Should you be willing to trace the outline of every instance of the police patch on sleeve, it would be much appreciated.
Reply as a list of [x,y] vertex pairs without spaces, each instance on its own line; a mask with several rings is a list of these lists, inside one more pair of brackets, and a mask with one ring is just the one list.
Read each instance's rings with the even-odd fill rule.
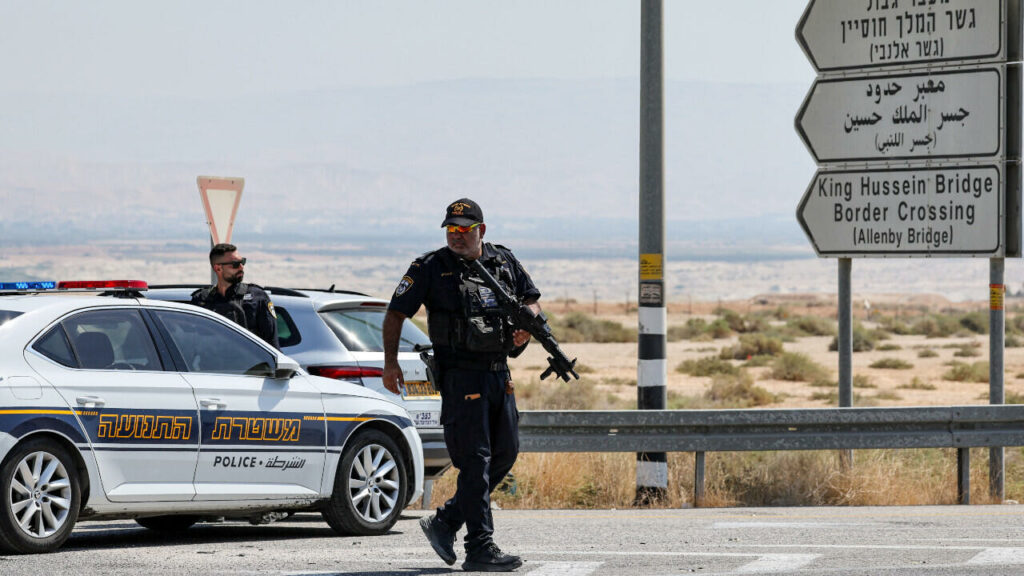
[[395,291],[395,296],[398,297],[402,296],[413,285],[414,281],[410,276],[406,275],[402,279],[397,287]]
[[270,301],[268,301],[267,305],[270,313],[272,317],[277,318],[275,309],[273,303]]

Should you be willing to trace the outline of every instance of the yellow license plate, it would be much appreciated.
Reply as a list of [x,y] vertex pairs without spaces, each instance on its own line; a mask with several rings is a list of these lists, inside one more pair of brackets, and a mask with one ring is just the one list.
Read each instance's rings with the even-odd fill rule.
[[405,381],[405,392],[402,396],[406,398],[415,397],[437,397],[441,395],[431,382],[427,381]]

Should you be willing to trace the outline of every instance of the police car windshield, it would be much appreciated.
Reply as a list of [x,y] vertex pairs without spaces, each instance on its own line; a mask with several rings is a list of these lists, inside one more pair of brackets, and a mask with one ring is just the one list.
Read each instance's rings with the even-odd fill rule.
[[[348,309],[320,312],[321,317],[349,351],[376,352],[383,352],[382,325],[386,310],[382,309]],[[430,345],[429,338],[409,319],[404,322],[398,351],[411,352],[416,344]]]
[[13,311],[5,310],[0,310],[0,326],[2,326],[11,320],[22,314],[22,312]]

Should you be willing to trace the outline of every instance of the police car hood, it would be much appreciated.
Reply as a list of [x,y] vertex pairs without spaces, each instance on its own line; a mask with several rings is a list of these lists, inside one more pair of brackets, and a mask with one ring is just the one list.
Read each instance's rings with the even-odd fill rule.
[[351,396],[384,400],[397,406],[397,401],[400,397],[396,395],[384,395],[360,385],[342,380],[337,380],[318,376],[308,375],[309,382],[321,392],[325,394]]

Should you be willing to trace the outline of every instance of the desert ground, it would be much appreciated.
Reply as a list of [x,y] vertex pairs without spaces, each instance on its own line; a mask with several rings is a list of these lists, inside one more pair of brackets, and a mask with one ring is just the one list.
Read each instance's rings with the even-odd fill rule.
[[[866,378],[866,386],[855,385],[855,406],[911,406],[988,404],[989,383],[951,381],[943,378],[953,361],[966,363],[987,362],[989,355],[989,336],[973,334],[933,339],[922,335],[893,335],[879,344],[887,349],[853,353],[853,373],[855,378]],[[668,327],[684,325],[690,318],[702,318],[709,322],[716,318],[715,309],[722,307],[744,314],[768,313],[782,306],[793,316],[814,315],[834,320],[837,312],[835,295],[761,296],[745,300],[725,302],[673,303],[668,306]],[[587,368],[586,376],[600,381],[598,388],[626,399],[636,399],[637,343],[566,343],[561,346],[566,354]],[[913,310],[906,309],[905,296],[871,295],[874,311],[863,307],[864,298],[856,299],[854,318],[869,329],[877,327],[874,317],[902,315],[909,320],[926,308],[930,311],[952,313],[975,311],[987,312],[987,302],[950,302],[941,296],[924,295],[914,298]],[[708,389],[713,378],[691,376],[677,371],[676,367],[685,360],[717,355],[722,348],[736,344],[738,335],[715,340],[667,342],[668,391],[687,396],[700,396]],[[819,398],[830,390],[808,382],[772,380],[770,366],[748,368],[757,385],[778,396],[778,401],[761,407],[770,408],[827,407],[836,405],[835,398]],[[838,352],[828,351],[832,336],[802,337],[784,344],[785,351],[803,353],[830,371],[832,383],[838,381]],[[1004,382],[1007,399],[1024,393],[1024,348],[1005,348]],[[546,354],[540,346],[532,345],[521,358],[511,361],[513,378],[518,381],[536,380],[545,365]],[[635,307],[626,312],[624,304],[598,304],[596,317],[634,328],[638,325]],[[595,305],[560,301],[547,303],[547,310],[555,315],[578,311],[594,314]],[[899,359],[912,367],[902,369],[871,368],[871,364],[882,359]],[[964,348],[975,351],[975,356],[954,356]],[[1014,304],[1008,301],[1007,317],[1016,314]],[[937,353],[932,357],[918,357],[926,349]],[[742,361],[731,361],[741,367]]]

